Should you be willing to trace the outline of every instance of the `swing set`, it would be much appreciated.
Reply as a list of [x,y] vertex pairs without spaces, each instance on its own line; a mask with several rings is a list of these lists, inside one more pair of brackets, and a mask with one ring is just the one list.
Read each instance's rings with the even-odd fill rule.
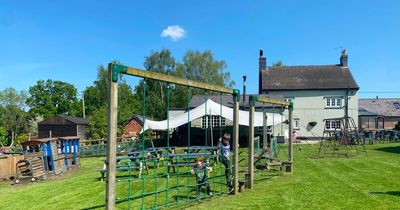
[[[201,156],[209,166],[213,168],[213,172],[208,175],[214,195],[220,195],[224,193],[223,187],[225,182],[224,166],[218,162],[219,158],[213,143],[213,130],[211,121],[208,117],[219,115],[220,136],[222,136],[222,94],[232,95],[233,104],[232,133],[232,168],[232,184],[233,190],[231,194],[237,195],[239,187],[238,161],[239,129],[239,104],[240,94],[238,90],[201,82],[189,80],[173,76],[110,63],[108,67],[108,79],[110,83],[109,89],[108,106],[107,157],[105,161],[106,181],[106,209],[115,209],[116,203],[127,201],[127,208],[131,209],[131,201],[135,199],[141,199],[140,206],[134,204],[134,208],[147,209],[154,209],[171,206],[177,204],[193,201],[191,194],[193,190],[197,188],[195,180],[190,172],[195,163],[197,158]],[[163,82],[167,84],[166,93],[166,114],[167,118],[166,122],[166,147],[160,148],[149,148],[156,151],[156,157],[151,155],[153,151],[145,148],[145,131],[142,132],[141,144],[141,150],[133,152],[135,156],[123,157],[117,157],[116,145],[117,141],[118,86],[118,81],[121,74],[138,77],[144,80],[142,112],[143,118],[143,128],[146,124],[146,80]],[[178,148],[170,146],[170,94],[171,86],[187,86],[187,146],[181,153]],[[190,98],[190,92],[192,88],[205,90],[205,110],[204,117],[206,121],[204,146],[192,146],[190,137],[191,133],[191,127],[190,122],[193,117],[189,106]],[[249,188],[253,186],[253,170],[254,128],[254,104],[250,105],[249,124],[249,170],[251,177]],[[220,93],[220,113],[209,113],[207,108],[208,92]],[[292,104],[285,101],[261,97],[253,98],[249,101],[259,101],[264,103],[275,104],[288,107],[292,107]],[[292,142],[289,134],[289,161],[292,162]],[[118,169],[125,169],[123,178],[117,177]],[[138,166],[142,168],[138,177],[132,173]],[[128,185],[123,193],[115,189],[122,185]],[[211,123],[211,145],[209,145],[208,127]],[[161,161],[166,161],[165,169],[157,167]],[[135,189],[141,188],[141,192],[134,194]],[[185,172],[180,172],[178,168],[186,168]],[[291,108],[289,108],[289,117],[291,121]],[[149,163],[153,170],[149,173]],[[117,193],[124,196],[118,198]],[[162,148],[166,152],[159,152]],[[291,123],[288,124],[291,132]],[[172,174],[170,168],[174,169]]]
[[[291,133],[293,129],[292,125],[293,113],[293,102],[291,101],[289,102],[277,99],[251,95],[249,98],[249,133],[248,138],[249,146],[248,160],[247,183],[247,187],[252,190],[254,183],[254,166],[256,162],[260,161],[260,159],[265,157],[267,160],[266,164],[267,168],[272,165],[278,165],[281,167],[286,167],[286,172],[292,172],[293,168],[293,141]],[[267,104],[273,104],[273,111],[275,111],[275,105],[281,106],[281,131],[280,135],[282,135],[283,125],[283,112],[284,108],[287,108],[289,117],[288,121],[289,126],[288,145],[288,157],[287,161],[279,160],[277,154],[277,138],[273,135],[272,135],[270,144],[268,144],[267,133],[267,117],[264,105]],[[255,105],[257,101],[263,103],[263,148],[260,152],[262,153],[257,157],[259,159],[254,163],[254,118]],[[274,134],[275,126],[275,112],[273,112],[272,134]],[[272,158],[278,160],[276,163],[271,162]],[[268,148],[270,153],[267,157],[267,152]]]

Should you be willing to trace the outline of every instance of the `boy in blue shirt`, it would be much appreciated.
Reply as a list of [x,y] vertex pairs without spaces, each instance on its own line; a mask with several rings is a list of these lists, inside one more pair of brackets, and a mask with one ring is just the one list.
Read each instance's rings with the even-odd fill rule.
[[230,158],[230,134],[226,132],[222,138],[222,142],[220,138],[220,140],[219,144],[220,150],[220,154],[221,162],[225,167],[225,173],[227,185],[229,189],[229,193],[230,193],[234,190],[233,189],[231,182],[231,170],[229,156]]

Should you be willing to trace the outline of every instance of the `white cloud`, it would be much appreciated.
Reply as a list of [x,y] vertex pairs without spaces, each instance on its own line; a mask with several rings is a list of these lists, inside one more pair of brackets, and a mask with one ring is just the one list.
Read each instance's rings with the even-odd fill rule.
[[162,37],[170,37],[173,41],[177,41],[182,38],[185,37],[186,33],[186,32],[181,26],[177,25],[168,26],[168,27],[162,31],[161,36]]

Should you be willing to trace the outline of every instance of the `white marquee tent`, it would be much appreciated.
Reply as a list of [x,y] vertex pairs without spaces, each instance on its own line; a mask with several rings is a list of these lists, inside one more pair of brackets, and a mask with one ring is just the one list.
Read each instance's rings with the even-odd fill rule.
[[[189,122],[207,115],[221,116],[228,120],[233,121],[233,109],[219,104],[209,99],[207,101],[194,109],[190,110],[190,117]],[[147,129],[158,130],[166,130],[168,125],[167,124],[167,120],[157,121],[150,120],[146,119],[145,124],[142,131]],[[169,120],[169,128],[173,129],[188,123],[188,114],[189,113],[185,112]],[[279,114],[267,113],[267,125],[269,126],[274,123],[275,125],[279,124],[283,121],[285,121],[285,117]],[[249,126],[249,112],[239,110],[239,125]],[[254,127],[263,126],[263,112],[254,112]],[[206,106],[207,108],[207,114],[206,111]]]

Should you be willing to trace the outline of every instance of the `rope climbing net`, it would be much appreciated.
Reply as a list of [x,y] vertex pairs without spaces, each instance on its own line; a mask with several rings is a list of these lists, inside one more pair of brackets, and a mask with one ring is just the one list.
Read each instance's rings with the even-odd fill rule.
[[[106,209],[114,209],[116,204],[121,208],[130,209],[157,209],[183,203],[199,200],[214,195],[221,195],[230,192],[237,195],[237,181],[238,133],[239,129],[238,120],[239,101],[240,95],[239,91],[206,83],[188,80],[158,73],[151,72],[115,64],[108,64],[110,85],[108,107],[108,135],[106,168],[107,172]],[[149,80],[161,81],[168,84],[165,90],[166,102],[166,145],[162,147],[146,147],[144,131],[141,135],[141,150],[129,152],[127,156],[116,156],[116,140],[118,103],[118,81],[120,73],[143,78],[143,90],[142,113],[143,125],[146,125],[147,108],[152,101],[147,101],[147,84]],[[231,94],[233,101],[233,117],[232,130],[228,132],[233,135],[230,141],[233,154],[229,156],[227,161],[223,161],[222,155],[220,151],[222,147],[218,144],[214,147],[212,113],[208,113],[207,102],[209,92],[219,93],[221,106],[219,116],[222,116],[222,94]],[[186,146],[182,147],[171,146],[170,111],[171,85],[178,85],[187,87],[187,127]],[[190,98],[194,89],[202,89],[206,93],[204,97],[205,109],[203,120],[205,120],[204,135],[204,142],[200,145],[193,145],[191,137],[191,117]],[[218,127],[220,140],[227,130],[222,124],[222,117],[219,117],[219,123]],[[203,160],[203,164],[197,164],[201,161],[199,157]],[[231,183],[231,170],[233,179]]]

